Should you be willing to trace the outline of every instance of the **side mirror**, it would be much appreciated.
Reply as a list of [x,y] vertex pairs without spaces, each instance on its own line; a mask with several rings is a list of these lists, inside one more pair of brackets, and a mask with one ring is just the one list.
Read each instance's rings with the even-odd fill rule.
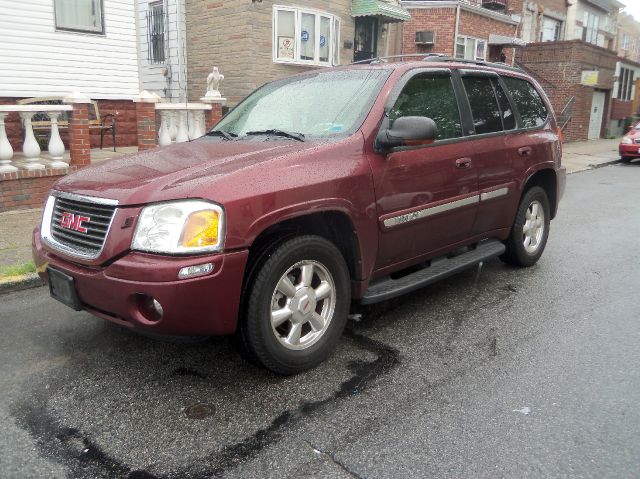
[[627,128],[627,132],[631,132],[632,131],[634,127],[633,125],[629,125]]
[[377,144],[384,148],[390,148],[415,143],[434,141],[437,136],[437,127],[435,122],[430,118],[418,116],[404,116],[396,119],[391,128],[381,130],[377,138]]

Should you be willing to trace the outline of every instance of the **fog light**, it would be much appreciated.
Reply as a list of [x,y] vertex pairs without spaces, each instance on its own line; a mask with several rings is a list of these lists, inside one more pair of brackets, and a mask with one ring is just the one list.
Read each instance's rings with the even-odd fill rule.
[[181,279],[193,278],[194,277],[203,276],[210,273],[213,269],[213,265],[214,264],[210,263],[203,264],[185,267],[181,268],[178,274],[178,278]]

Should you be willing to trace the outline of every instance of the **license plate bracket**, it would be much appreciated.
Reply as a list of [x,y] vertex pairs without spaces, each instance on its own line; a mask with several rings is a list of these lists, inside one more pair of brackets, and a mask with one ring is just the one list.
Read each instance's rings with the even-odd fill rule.
[[61,302],[74,310],[79,311],[83,309],[75,287],[75,282],[73,277],[56,269],[49,267],[47,271],[49,279],[49,289],[51,297]]

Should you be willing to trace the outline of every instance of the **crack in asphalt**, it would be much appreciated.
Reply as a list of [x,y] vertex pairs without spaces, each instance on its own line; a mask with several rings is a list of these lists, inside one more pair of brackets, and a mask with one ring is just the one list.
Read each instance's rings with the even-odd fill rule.
[[[166,479],[190,477],[222,477],[225,473],[257,455],[267,447],[279,442],[284,436],[287,429],[301,422],[304,418],[321,410],[328,404],[351,397],[362,392],[379,377],[400,364],[401,357],[398,350],[379,341],[359,334],[349,327],[343,334],[363,349],[378,355],[374,361],[353,360],[347,365],[353,373],[352,377],[342,383],[332,395],[322,400],[303,402],[294,410],[285,410],[276,417],[269,426],[259,430],[237,443],[225,446],[222,450],[204,458],[199,464],[193,464],[175,473],[159,476],[144,470],[134,469],[112,457],[78,429],[67,427],[47,410],[45,397],[35,398],[31,405],[24,404],[16,407],[13,414],[20,426],[31,434],[43,455],[59,462],[69,469],[73,477],[97,477],[139,479]],[[174,374],[206,378],[206,376],[188,368],[180,368]],[[337,464],[355,477],[361,477],[326,453]]]
[[324,456],[331,460],[335,464],[351,476],[357,479],[365,479],[364,477],[354,471],[345,464],[336,458],[334,454],[323,450],[306,440],[302,439],[302,441],[309,445],[315,452]]

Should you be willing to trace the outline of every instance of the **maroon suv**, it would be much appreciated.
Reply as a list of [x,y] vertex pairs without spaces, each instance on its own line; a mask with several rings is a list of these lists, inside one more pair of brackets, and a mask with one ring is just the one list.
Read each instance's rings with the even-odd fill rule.
[[247,354],[272,370],[286,375],[312,367],[328,356],[341,336],[352,299],[368,305],[403,294],[496,256],[515,266],[532,266],[542,255],[565,183],[557,125],[547,98],[538,84],[520,71],[503,65],[429,58],[422,61],[398,63],[376,62],[311,72],[270,83],[253,92],[203,138],[97,164],[65,177],[56,184],[47,200],[41,226],[33,232],[34,255],[41,277],[49,283],[52,296],[71,307],[128,327],[171,335],[223,335],[237,333]]

